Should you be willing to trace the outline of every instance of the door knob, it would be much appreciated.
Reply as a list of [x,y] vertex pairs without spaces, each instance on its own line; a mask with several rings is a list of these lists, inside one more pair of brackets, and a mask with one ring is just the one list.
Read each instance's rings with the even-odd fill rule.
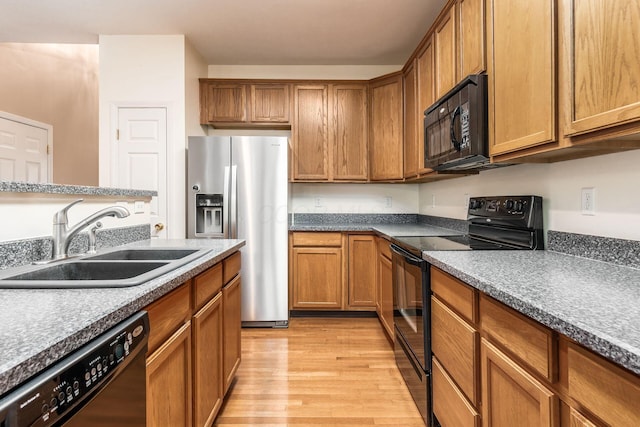
[[164,224],[162,223],[158,223],[154,225],[155,230],[158,232],[164,229]]

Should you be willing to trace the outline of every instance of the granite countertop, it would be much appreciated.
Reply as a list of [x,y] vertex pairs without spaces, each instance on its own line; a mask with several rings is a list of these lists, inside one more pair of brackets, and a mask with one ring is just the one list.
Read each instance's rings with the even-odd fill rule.
[[0,193],[37,193],[50,194],[73,195],[100,196],[144,197],[145,198],[150,198],[157,195],[157,191],[128,189],[117,188],[88,186],[55,184],[47,183],[33,183],[9,181],[0,181]]
[[141,285],[123,288],[41,289],[0,289],[0,299],[3,307],[0,313],[0,395],[4,393],[117,324],[194,276],[217,263],[244,245],[245,240],[221,240],[200,239],[196,240],[147,240],[126,245],[121,247],[184,247],[210,249],[203,256]]
[[387,237],[428,236],[451,235],[464,234],[462,232],[431,225],[419,223],[393,224],[385,223],[324,223],[316,224],[305,223],[301,224],[294,224],[289,226],[289,231],[320,231],[329,232],[333,231],[338,232],[375,232]]
[[427,251],[422,254],[426,261],[535,320],[640,375],[640,269],[549,251]]

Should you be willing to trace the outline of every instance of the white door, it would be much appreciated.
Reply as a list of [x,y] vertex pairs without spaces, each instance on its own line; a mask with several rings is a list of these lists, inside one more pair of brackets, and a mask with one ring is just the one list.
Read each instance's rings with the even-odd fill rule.
[[42,183],[50,181],[47,149],[49,138],[49,129],[32,125],[0,116],[0,180]]
[[158,192],[158,196],[153,197],[151,203],[151,237],[166,238],[167,196],[166,161],[167,129],[167,115],[166,108],[118,108],[118,120],[117,145],[113,176],[116,178],[115,186],[122,188],[153,190]]

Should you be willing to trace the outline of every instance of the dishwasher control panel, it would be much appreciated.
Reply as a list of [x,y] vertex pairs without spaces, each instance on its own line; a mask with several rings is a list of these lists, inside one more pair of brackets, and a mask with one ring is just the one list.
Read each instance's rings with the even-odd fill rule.
[[78,410],[84,402],[89,400],[105,386],[110,379],[126,368],[132,358],[142,351],[146,353],[149,325],[146,312],[142,312],[128,319],[79,349],[74,353],[59,361],[19,387],[0,400],[0,415],[6,417],[1,427],[15,427],[30,426],[47,427],[59,422]]

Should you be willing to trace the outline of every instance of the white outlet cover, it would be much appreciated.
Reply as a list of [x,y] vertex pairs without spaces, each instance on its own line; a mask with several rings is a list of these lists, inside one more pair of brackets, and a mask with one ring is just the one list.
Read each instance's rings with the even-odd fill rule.
[[595,215],[595,188],[591,187],[581,188],[581,211],[582,215]]

